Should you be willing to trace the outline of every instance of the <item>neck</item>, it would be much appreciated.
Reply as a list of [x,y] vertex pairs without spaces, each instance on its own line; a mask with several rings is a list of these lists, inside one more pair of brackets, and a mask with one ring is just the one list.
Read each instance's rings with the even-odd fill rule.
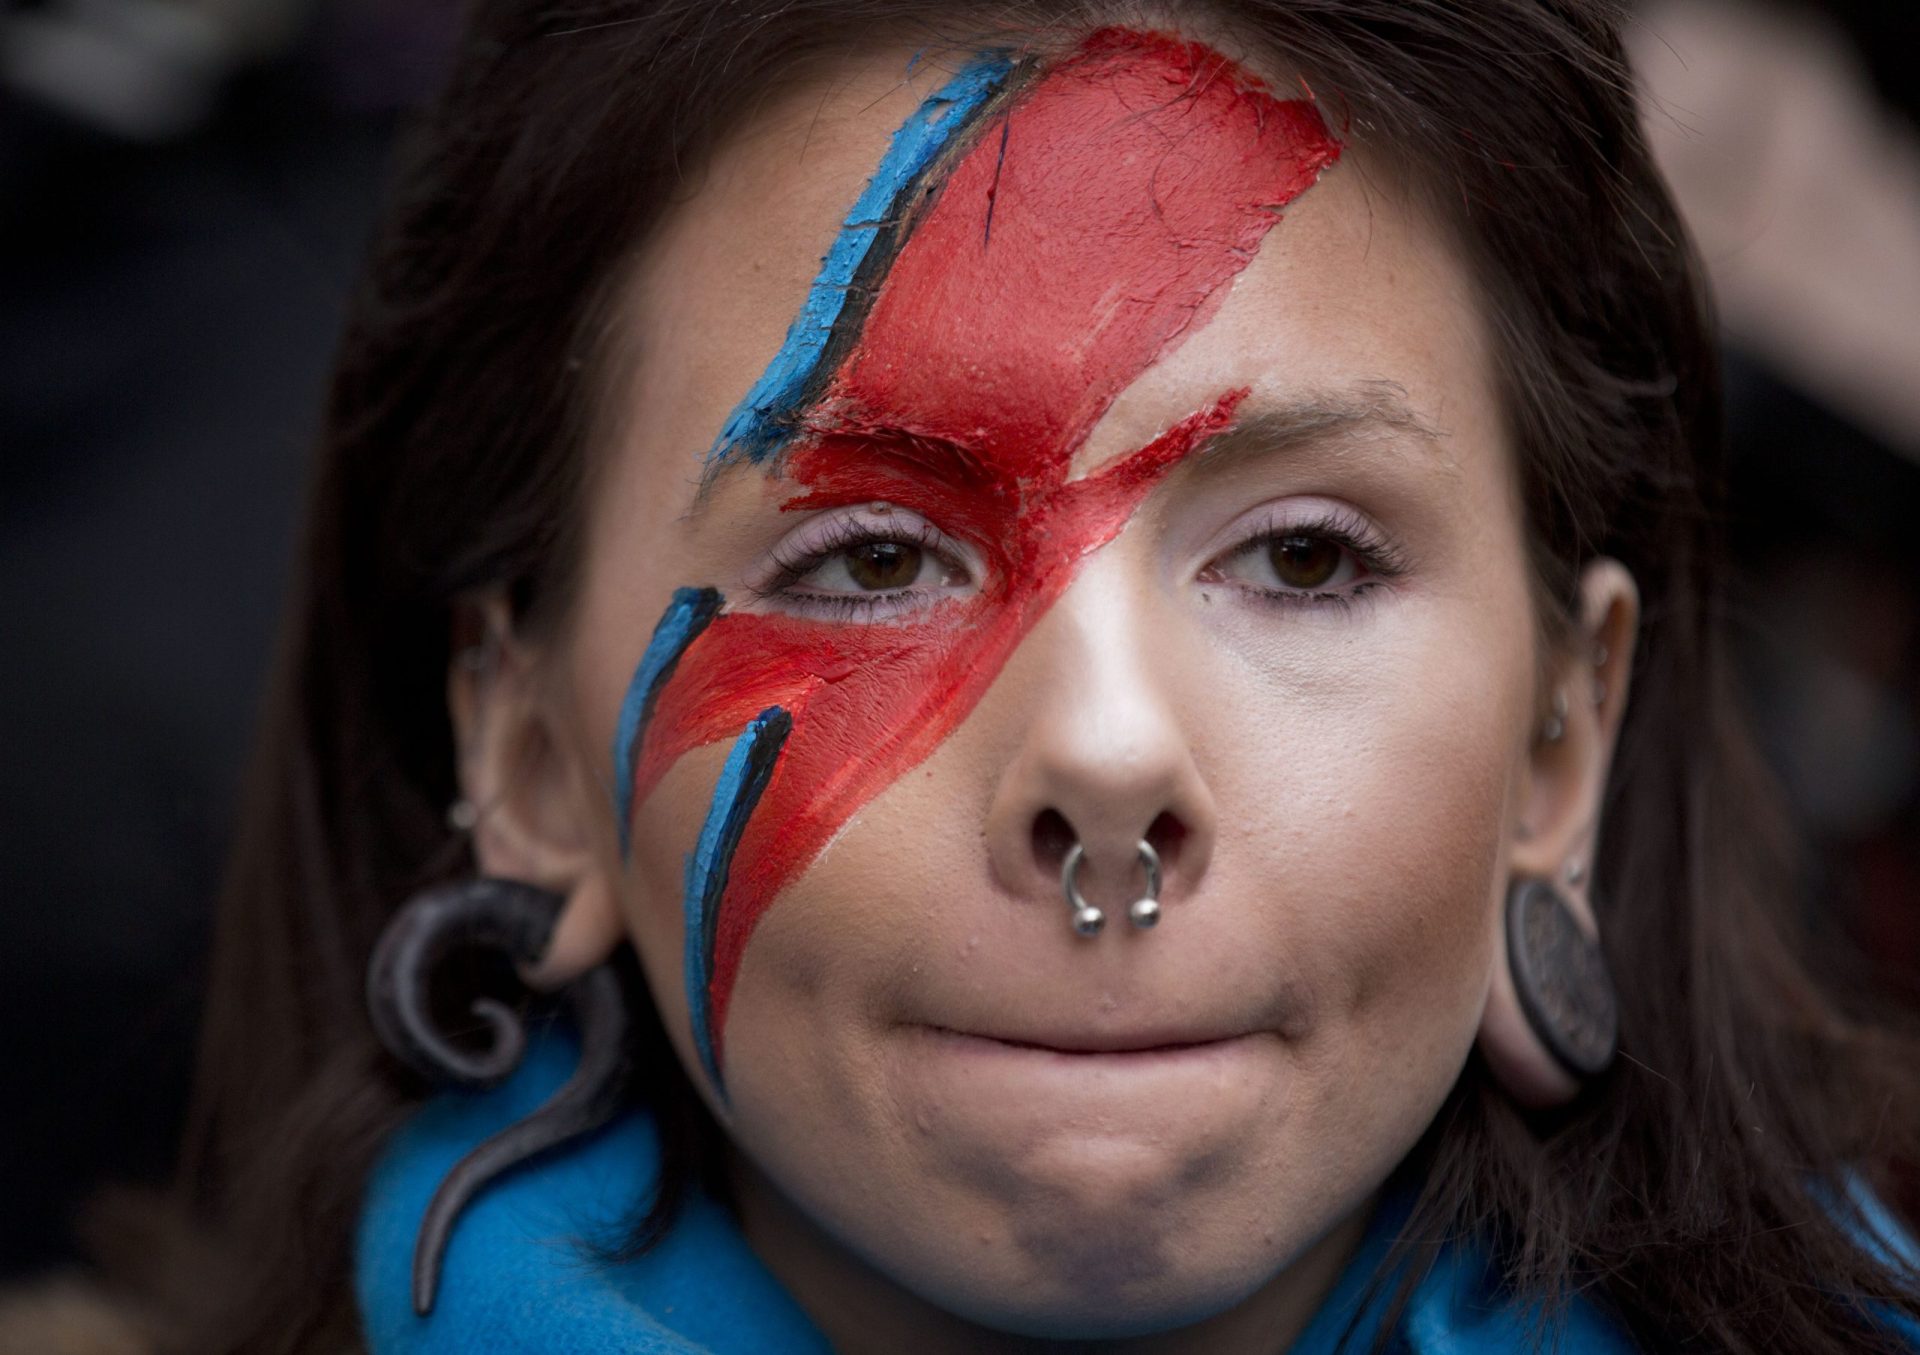
[[917,1296],[846,1248],[795,1205],[747,1159],[734,1152],[730,1166],[732,1192],[749,1245],[842,1355],[856,1355],[912,1349],[919,1355],[1064,1355],[1068,1352],[1109,1355],[1166,1355],[1201,1351],[1221,1355],[1271,1355],[1288,1349],[1310,1321],[1359,1247],[1375,1202],[1372,1197],[1258,1288],[1230,1308],[1195,1322],[1137,1335],[1096,1340],[1068,1340],[1021,1335],[972,1322]]

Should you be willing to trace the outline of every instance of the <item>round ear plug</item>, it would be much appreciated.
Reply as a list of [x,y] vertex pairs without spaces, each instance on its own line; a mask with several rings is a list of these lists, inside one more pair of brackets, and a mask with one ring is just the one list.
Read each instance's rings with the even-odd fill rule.
[[1505,918],[1508,961],[1519,1006],[1532,1032],[1567,1072],[1581,1079],[1597,1077],[1609,1067],[1617,1050],[1618,1022],[1617,996],[1600,945],[1582,928],[1567,899],[1543,879],[1517,880],[1509,890]]

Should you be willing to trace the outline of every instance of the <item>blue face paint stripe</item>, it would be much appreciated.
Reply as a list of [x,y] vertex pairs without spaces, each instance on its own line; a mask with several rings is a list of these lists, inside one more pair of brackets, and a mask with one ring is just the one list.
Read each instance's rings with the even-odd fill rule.
[[923,103],[894,134],[885,157],[849,213],[781,347],[759,380],[731,413],[707,456],[711,467],[737,456],[759,464],[771,456],[802,406],[851,293],[857,272],[882,229],[897,221],[916,179],[972,121],[1002,84],[1014,63],[1006,53],[982,52]]
[[619,713],[612,749],[615,768],[614,798],[620,847],[624,859],[629,851],[634,770],[644,734],[660,692],[687,648],[717,615],[723,602],[720,593],[714,588],[683,587],[677,590],[657,625],[631,680]]
[[684,978],[696,1051],[716,1090],[723,1090],[711,1027],[711,980],[720,904],[726,889],[730,868],[744,828],[772,774],[779,753],[792,728],[792,716],[777,705],[760,713],[735,741],[718,780],[696,847],[686,860],[683,893],[685,936],[683,951]]

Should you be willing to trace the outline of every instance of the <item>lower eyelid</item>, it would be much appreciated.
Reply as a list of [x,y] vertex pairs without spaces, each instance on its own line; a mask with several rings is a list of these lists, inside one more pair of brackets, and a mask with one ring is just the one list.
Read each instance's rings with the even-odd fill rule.
[[[879,623],[913,617],[951,600],[970,580],[964,563],[943,560],[936,554],[934,559],[953,567],[946,571],[946,578],[958,577],[963,581],[958,587],[944,582],[884,591],[807,589],[796,579],[758,593],[764,602],[798,615],[852,624]],[[831,556],[815,562],[801,575],[801,579],[830,560]]]
[[790,613],[818,620],[848,624],[886,624],[891,622],[916,620],[952,599],[922,590],[913,590],[907,593],[883,594],[789,594],[786,599]]
[[1234,587],[1246,606],[1311,612],[1331,611],[1344,615],[1361,606],[1370,606],[1375,603],[1383,581],[1370,577],[1343,590],[1322,592],[1262,588],[1255,585],[1240,584]]
[[1260,599],[1291,603],[1347,602],[1392,577],[1393,572],[1370,559],[1365,551],[1344,540],[1335,540],[1345,557],[1339,569],[1353,568],[1357,576],[1339,584],[1325,584],[1302,588],[1289,587],[1283,583],[1277,586],[1229,572],[1224,566],[1263,549],[1270,538],[1290,534],[1285,530],[1265,533],[1212,558],[1198,576],[1196,581],[1206,586],[1228,586]]

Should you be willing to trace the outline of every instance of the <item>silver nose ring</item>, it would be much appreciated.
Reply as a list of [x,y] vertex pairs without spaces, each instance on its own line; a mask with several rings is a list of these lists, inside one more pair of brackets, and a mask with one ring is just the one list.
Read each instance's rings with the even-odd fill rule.
[[[1083,937],[1095,937],[1102,929],[1106,920],[1102,910],[1088,903],[1080,892],[1077,881],[1079,870],[1086,857],[1082,844],[1075,842],[1066,855],[1061,871],[1062,889],[1070,910],[1075,931]],[[1161,911],[1159,900],[1162,880],[1160,859],[1154,848],[1145,839],[1137,842],[1137,851],[1147,877],[1146,893],[1129,906],[1129,917],[1135,927],[1143,930],[1154,927],[1160,921]]]

